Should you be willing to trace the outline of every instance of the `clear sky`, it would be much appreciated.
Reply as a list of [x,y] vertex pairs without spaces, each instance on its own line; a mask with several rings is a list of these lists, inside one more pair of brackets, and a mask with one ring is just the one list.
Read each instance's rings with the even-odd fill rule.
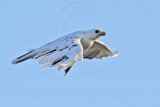
[[[70,107],[160,107],[160,58],[159,56],[160,52],[160,0],[95,0],[97,1],[89,0],[12,0],[0,0],[0,53],[1,51],[0,60],[0,107]],[[100,38],[112,51],[119,50],[119,56],[115,58],[109,57],[102,60],[86,60],[76,63],[64,79],[64,71],[59,72],[55,69],[48,68],[44,68],[35,61],[31,60],[15,65],[11,65],[11,60],[26,52],[27,49],[36,48],[67,34],[79,30],[85,30],[92,29],[95,28],[101,29],[107,32],[107,37]]]

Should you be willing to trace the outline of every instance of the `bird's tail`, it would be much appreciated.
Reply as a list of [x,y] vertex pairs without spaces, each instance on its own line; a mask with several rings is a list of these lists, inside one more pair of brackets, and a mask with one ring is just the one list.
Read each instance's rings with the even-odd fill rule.
[[17,58],[10,63],[14,64],[17,64],[24,61],[34,57],[36,55],[34,51],[36,49],[33,49],[31,50],[27,53]]

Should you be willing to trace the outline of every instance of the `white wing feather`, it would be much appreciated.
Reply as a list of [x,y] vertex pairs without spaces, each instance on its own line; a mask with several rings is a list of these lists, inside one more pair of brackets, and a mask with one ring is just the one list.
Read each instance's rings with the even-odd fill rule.
[[52,43],[51,42],[49,46],[44,46],[39,49],[39,50],[43,51],[41,53],[36,55],[36,56],[33,58],[37,60],[39,64],[44,64],[45,67],[49,66],[50,67],[59,67],[59,69],[63,67],[63,66],[67,66],[67,67],[71,65],[73,63],[77,61],[82,61],[83,59],[83,48],[80,42],[80,38],[74,38],[72,37],[70,38],[58,39],[60,40],[56,41],[56,44],[54,41],[54,44]]
[[102,57],[106,57],[110,56],[114,57],[118,56],[119,52],[118,51],[112,52],[103,42],[99,41],[94,41],[93,45],[88,49],[84,52],[83,56],[85,57],[83,58],[91,59],[95,58],[100,59],[102,59]]

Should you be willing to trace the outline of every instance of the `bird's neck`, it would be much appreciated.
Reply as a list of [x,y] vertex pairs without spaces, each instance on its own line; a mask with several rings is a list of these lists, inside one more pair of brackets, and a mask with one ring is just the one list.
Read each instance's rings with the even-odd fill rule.
[[81,39],[81,43],[82,45],[84,50],[85,50],[91,47],[92,46],[94,41],[92,41],[88,39],[83,38]]

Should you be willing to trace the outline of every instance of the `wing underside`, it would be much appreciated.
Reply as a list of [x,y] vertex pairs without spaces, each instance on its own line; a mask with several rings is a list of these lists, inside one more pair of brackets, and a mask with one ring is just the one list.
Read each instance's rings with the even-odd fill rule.
[[90,59],[97,58],[98,59],[102,59],[102,57],[106,57],[111,56],[113,57],[118,56],[118,51],[113,52],[103,43],[99,41],[95,41],[91,47],[85,51],[84,52],[83,56],[85,57],[83,58]]

